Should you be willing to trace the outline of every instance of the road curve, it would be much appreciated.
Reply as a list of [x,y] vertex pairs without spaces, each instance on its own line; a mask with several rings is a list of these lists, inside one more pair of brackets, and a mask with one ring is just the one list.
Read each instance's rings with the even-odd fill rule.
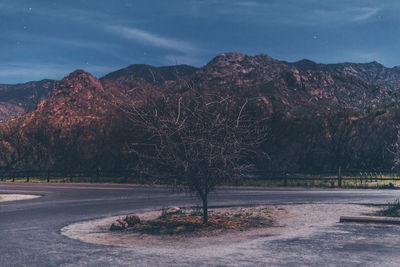
[[[182,206],[198,205],[198,201],[183,193],[171,192],[168,188],[127,185],[59,184],[6,183],[0,183],[0,193],[27,194],[41,195],[43,197],[31,200],[0,203],[0,266],[109,266],[156,265],[191,265],[236,264],[225,259],[187,258],[176,255],[162,255],[158,253],[149,254],[144,251],[133,251],[126,248],[87,244],[60,235],[61,228],[74,222],[109,216],[162,208],[173,205]],[[217,190],[210,198],[210,206],[250,205],[255,204],[331,203],[347,203],[384,204],[399,197],[400,192],[395,190],[340,190],[288,189],[226,188]],[[266,248],[266,254],[271,253],[273,247]],[[266,261],[259,260],[254,265],[261,265]],[[315,261],[307,263],[319,264],[321,262]],[[281,261],[283,265],[290,262]]]

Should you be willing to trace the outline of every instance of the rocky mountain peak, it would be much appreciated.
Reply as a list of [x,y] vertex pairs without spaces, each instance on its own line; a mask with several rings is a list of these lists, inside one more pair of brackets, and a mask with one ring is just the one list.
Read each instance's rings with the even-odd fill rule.
[[81,69],[79,69],[74,71],[67,76],[63,78],[61,82],[69,81],[73,81],[76,83],[98,83],[99,81],[98,79],[91,74]]
[[55,88],[52,95],[67,94],[75,94],[81,91],[86,90],[94,90],[98,91],[99,90],[104,91],[101,82],[95,77],[89,73],[79,69],[71,73],[60,81],[56,83]]

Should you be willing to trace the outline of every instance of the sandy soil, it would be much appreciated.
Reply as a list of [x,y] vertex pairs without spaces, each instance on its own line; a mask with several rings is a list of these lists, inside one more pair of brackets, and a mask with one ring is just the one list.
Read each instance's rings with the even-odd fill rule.
[[14,194],[0,194],[0,202],[5,202],[21,200],[25,200],[38,198],[41,196],[36,195],[32,195]]
[[[250,212],[263,215],[275,222],[274,226],[254,229],[248,229],[240,231],[236,230],[221,230],[213,231],[201,236],[185,235],[170,236],[168,235],[158,236],[127,232],[110,232],[109,228],[112,222],[125,216],[118,216],[76,223],[65,227],[61,231],[62,234],[70,238],[93,244],[98,244],[120,246],[134,248],[141,248],[145,247],[171,250],[184,248],[188,249],[201,247],[226,245],[245,241],[249,241],[261,238],[266,239],[274,239],[306,236],[336,223],[338,223],[340,215],[351,215],[353,216],[373,213],[380,208],[359,205],[331,204],[305,204],[303,205],[294,205],[246,207],[241,208],[239,207],[210,210],[211,212],[220,213],[220,212],[233,214]],[[155,211],[138,214],[142,220],[147,220],[155,218],[160,215],[160,211]]]

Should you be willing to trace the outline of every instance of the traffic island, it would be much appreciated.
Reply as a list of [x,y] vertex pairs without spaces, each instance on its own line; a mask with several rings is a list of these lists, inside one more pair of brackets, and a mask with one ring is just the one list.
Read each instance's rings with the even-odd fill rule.
[[[338,214],[353,216],[376,213],[379,208],[375,206],[371,206],[347,204],[295,204],[291,205],[265,205],[259,206],[210,208],[209,213],[210,222],[220,216],[220,222],[209,225],[193,227],[194,222],[201,222],[201,210],[197,209],[182,208],[179,213],[166,215],[168,217],[159,219],[169,209],[159,210],[140,210],[131,214],[139,217],[140,224],[135,216],[130,218],[131,227],[127,221],[127,214],[82,221],[71,224],[61,229],[61,234],[70,238],[93,244],[129,247],[139,251],[146,247],[146,251],[180,253],[184,251],[189,254],[195,251],[197,255],[204,252],[207,257],[215,251],[214,249],[223,247],[227,251],[236,246],[241,246],[247,242],[255,242],[259,238],[262,242],[270,240],[288,239],[311,235],[334,225],[338,222]],[[110,231],[111,225],[118,220],[122,220],[123,225],[128,224],[128,228]],[[156,221],[162,220],[161,226],[157,223],[149,229],[134,229],[133,225],[148,227],[145,222]],[[174,225],[169,228],[165,226],[172,218]],[[226,218],[232,219],[233,223],[229,224]],[[185,225],[190,218],[190,227]],[[264,215],[264,219],[258,218]]]

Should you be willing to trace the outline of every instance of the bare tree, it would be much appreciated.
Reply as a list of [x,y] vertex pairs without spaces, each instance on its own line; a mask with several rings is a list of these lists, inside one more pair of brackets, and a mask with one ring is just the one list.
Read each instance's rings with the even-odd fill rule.
[[205,95],[190,91],[182,94],[173,94],[166,96],[148,98],[143,101],[124,108],[137,129],[136,142],[131,144],[131,148],[138,156],[138,169],[147,176],[158,180],[163,179],[196,194],[202,200],[203,208],[203,223],[208,223],[208,195],[215,187],[233,179],[239,179],[249,174],[255,168],[254,159],[259,156],[259,148],[266,135],[266,131],[258,117],[256,99],[246,99],[239,101],[229,96]]

